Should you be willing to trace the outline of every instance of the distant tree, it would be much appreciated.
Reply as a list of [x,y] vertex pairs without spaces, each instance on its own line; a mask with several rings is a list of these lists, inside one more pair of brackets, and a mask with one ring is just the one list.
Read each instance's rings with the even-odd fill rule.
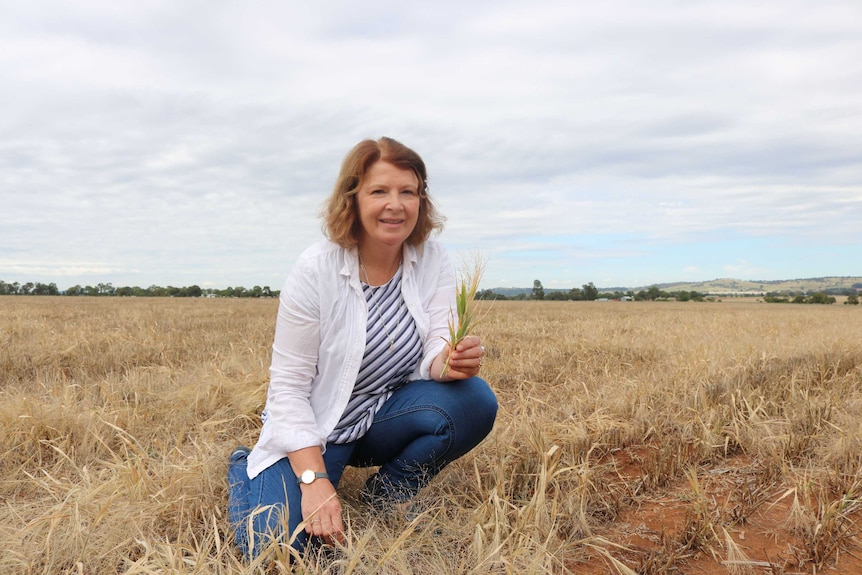
[[507,299],[504,295],[498,294],[492,290],[488,289],[486,290],[478,290],[475,296],[475,300],[503,300]]
[[806,303],[819,304],[833,304],[836,302],[836,298],[827,294],[823,292],[816,292],[809,297]]
[[588,283],[583,285],[582,286],[584,300],[593,301],[598,298],[598,290],[592,281]]
[[545,295],[543,286],[539,279],[534,280],[533,288],[531,294],[531,299],[538,300],[543,300]]
[[575,287],[570,290],[568,299],[575,301],[579,301],[585,299],[583,293],[581,289]]
[[562,290],[553,290],[545,294],[544,299],[554,301],[565,301],[569,299],[567,292]]
[[661,297],[666,296],[656,285],[652,285],[654,286],[649,287],[646,293],[646,299],[653,301],[657,300]]
[[843,303],[846,305],[859,305],[859,298],[857,294],[850,294],[852,295],[848,295],[846,301]]

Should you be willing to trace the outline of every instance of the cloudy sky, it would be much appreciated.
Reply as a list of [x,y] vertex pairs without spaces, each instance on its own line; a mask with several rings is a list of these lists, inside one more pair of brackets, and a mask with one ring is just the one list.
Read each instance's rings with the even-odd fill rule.
[[572,287],[592,281],[601,288],[729,277],[758,280],[862,275],[862,7],[860,0],[768,0],[452,1],[416,2],[144,0],[0,2],[0,280],[70,285],[281,286],[300,250],[321,236],[318,213],[345,153],[360,139],[390,135],[419,151],[429,167],[432,193],[449,220],[440,238],[454,253],[480,250],[490,261],[483,287]]

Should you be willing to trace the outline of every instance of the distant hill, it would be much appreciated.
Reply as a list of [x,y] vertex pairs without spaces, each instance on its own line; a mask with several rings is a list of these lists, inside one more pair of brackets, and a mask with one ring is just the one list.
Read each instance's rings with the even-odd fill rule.
[[[862,290],[862,276],[832,276],[828,277],[808,278],[782,280],[745,280],[729,278],[721,278],[708,281],[661,283],[635,287],[599,287],[599,292],[608,293],[646,290],[653,285],[666,292],[683,291],[695,291],[712,294],[758,294],[768,292],[812,292],[851,289]],[[533,292],[531,288],[491,288],[494,292],[507,297],[513,297],[522,293],[529,294]],[[544,288],[546,293],[554,291],[569,291],[553,288]]]
[[784,280],[743,280],[728,278],[722,278],[701,282],[681,282],[655,285],[665,291],[698,291],[704,293],[708,292],[713,294],[728,293],[763,292],[815,292],[831,290],[852,289],[862,289],[862,277],[832,277],[807,278]]

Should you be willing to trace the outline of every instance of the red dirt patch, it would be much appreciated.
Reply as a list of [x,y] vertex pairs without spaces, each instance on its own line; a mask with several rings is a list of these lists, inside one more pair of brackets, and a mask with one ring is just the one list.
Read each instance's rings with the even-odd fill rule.
[[[615,520],[597,535],[626,549],[609,548],[613,556],[640,575],[736,575],[775,575],[816,574],[826,572],[853,575],[862,575],[862,548],[855,535],[862,512],[858,511],[850,516],[845,534],[836,552],[827,554],[819,566],[810,558],[816,549],[814,541],[805,541],[794,525],[795,492],[785,485],[758,474],[758,464],[746,456],[737,456],[697,470],[696,479],[690,475],[646,494],[634,494]],[[631,488],[642,476],[647,447],[616,450],[602,462],[614,466],[621,482]],[[571,566],[574,572],[584,575],[617,575],[621,572],[606,559],[597,555],[591,564]]]

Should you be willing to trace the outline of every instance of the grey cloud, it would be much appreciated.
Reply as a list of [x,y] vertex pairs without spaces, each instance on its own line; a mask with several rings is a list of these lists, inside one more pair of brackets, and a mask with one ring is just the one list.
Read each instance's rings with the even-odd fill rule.
[[[15,4],[0,24],[0,130],[0,227],[12,231],[0,240],[0,280],[17,269],[128,271],[132,279],[206,276],[209,282],[278,282],[301,247],[319,237],[318,207],[330,189],[343,154],[360,138],[391,135],[418,149],[429,163],[432,189],[450,219],[443,240],[456,247],[487,243],[504,262],[532,246],[563,255],[573,234],[626,233],[667,246],[697,241],[703,231],[731,237],[822,237],[837,243],[852,241],[854,222],[862,221],[858,201],[862,158],[852,145],[862,129],[859,6],[838,0],[813,7],[806,2],[665,4],[552,2],[443,2],[418,6],[388,2],[356,3],[213,5],[202,11],[181,3],[120,4],[108,2]],[[631,264],[631,247],[615,243],[598,252]]]

